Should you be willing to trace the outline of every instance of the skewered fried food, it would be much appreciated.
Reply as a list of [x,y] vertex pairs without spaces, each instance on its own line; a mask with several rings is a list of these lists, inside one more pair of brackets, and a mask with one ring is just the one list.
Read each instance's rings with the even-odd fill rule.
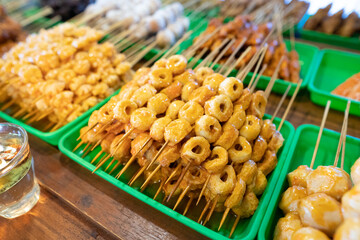
[[314,228],[310,227],[303,227],[294,232],[291,238],[291,239],[296,240],[329,240],[329,238],[322,232]]
[[304,29],[308,29],[311,30],[316,28],[323,19],[327,16],[330,9],[332,5],[333,4],[330,4],[326,6],[326,7],[318,9],[318,11],[305,23],[304,28]]
[[360,235],[360,219],[358,218],[347,218],[338,228],[336,231],[334,236],[334,240],[357,240]]
[[359,101],[360,101],[360,73],[357,73],[349,78],[344,82],[334,89],[331,93],[333,94],[342,96],[347,98],[352,99]]
[[355,185],[353,188],[344,194],[341,200],[342,204],[342,210],[343,216],[345,219],[354,217],[355,218],[359,218],[360,216],[360,207],[359,209],[360,200],[359,202],[360,196],[360,185]]
[[358,158],[355,162],[351,168],[351,178],[353,182],[355,185],[359,183],[360,183],[360,158]]
[[303,227],[299,216],[295,213],[287,213],[282,219],[281,217],[277,224],[274,233],[274,240],[288,240],[292,239],[292,235],[299,229]]

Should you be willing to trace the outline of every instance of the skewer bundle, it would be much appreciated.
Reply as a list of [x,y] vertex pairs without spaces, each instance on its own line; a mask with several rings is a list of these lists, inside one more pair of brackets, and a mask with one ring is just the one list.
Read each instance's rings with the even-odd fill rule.
[[211,217],[214,211],[225,212],[220,228],[230,211],[234,212],[237,216],[235,227],[240,218],[247,218],[253,215],[258,205],[258,198],[264,190],[267,184],[266,176],[271,173],[277,163],[276,153],[282,146],[284,139],[271,120],[263,120],[268,95],[261,91],[254,92],[248,88],[244,88],[241,80],[216,73],[210,68],[200,67],[195,70],[187,69],[187,59],[179,54],[166,59],[162,58],[150,68],[141,68],[135,74],[133,80],[126,84],[118,95],[114,96],[107,104],[91,115],[87,126],[80,130],[80,140],[74,151],[84,144],[83,157],[100,145],[101,149],[91,162],[97,164],[95,171],[107,163],[106,171],[111,168],[110,174],[121,164],[126,164],[115,177],[119,178],[136,160],[140,167],[128,184],[131,185],[143,174],[146,180],[141,187],[142,192],[149,184],[161,182],[154,199],[163,191],[167,201],[178,195],[174,210],[187,195],[190,199],[184,211],[185,215],[196,197],[199,202],[203,195],[207,203],[198,220],[205,224]]
[[[343,170],[346,135],[346,128],[350,104],[349,101],[346,110],[342,129],[334,164],[333,166],[319,166],[313,170],[313,167],[330,104],[330,100],[326,107],[319,133],[310,167],[302,165],[288,174],[289,187],[284,193],[279,204],[280,209],[284,212],[285,216],[278,221],[274,234],[274,239],[304,239],[311,236],[314,239],[329,239],[329,237],[334,237],[334,239],[355,239],[359,236],[360,226],[360,219],[359,202],[360,192],[358,178],[360,171],[359,164],[360,160],[357,160],[351,170],[351,176],[355,185],[353,188],[349,174]],[[342,148],[341,167],[337,167],[341,148]],[[354,238],[349,237],[354,236]]]
[[[243,69],[259,49],[263,41],[266,37],[273,29],[273,25],[269,22],[258,25],[254,24],[248,16],[237,16],[234,20],[227,23],[223,23],[222,19],[211,19],[207,28],[200,36],[208,34],[217,30],[216,34],[199,48],[199,52],[203,51],[210,54],[212,52],[226,39],[231,39],[235,41],[230,48],[221,57],[219,63],[226,63],[229,57],[235,52],[235,56],[239,56],[248,47],[250,47],[250,52],[235,66],[239,69]],[[285,80],[296,83],[298,83],[300,79],[300,74],[299,55],[293,48],[289,53],[280,33],[280,36],[278,40],[271,40],[267,41],[268,47],[262,64],[267,66],[263,74],[267,76],[272,76],[279,61],[283,58],[279,73],[279,78]],[[195,38],[195,43],[198,41]]]
[[4,104],[1,109],[3,110],[13,105],[19,108],[13,117],[23,116],[29,123],[46,118],[50,121],[50,124],[55,125],[53,130],[70,122],[111,94],[131,78],[130,64],[126,60],[124,54],[117,54],[114,46],[109,43],[97,43],[103,36],[102,32],[86,27],[78,27],[69,23],[65,23],[48,30],[42,30],[37,34],[29,35],[25,42],[21,42],[11,49],[2,59],[0,72],[1,78],[1,100]]

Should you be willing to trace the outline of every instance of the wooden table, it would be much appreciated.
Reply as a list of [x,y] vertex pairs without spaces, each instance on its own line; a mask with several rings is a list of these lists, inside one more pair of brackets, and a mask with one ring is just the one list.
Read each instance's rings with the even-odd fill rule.
[[[31,239],[148,239],[204,239],[204,236],[185,226],[117,188],[79,165],[59,152],[57,148],[50,145],[35,137],[30,135],[29,140],[31,148],[35,161],[35,172],[41,187],[41,194],[39,203],[27,214],[18,218],[11,220],[0,219],[0,239],[12,240]],[[308,92],[304,92],[297,98],[287,119],[296,127],[303,124],[311,124],[320,125],[324,108],[314,104],[310,101]],[[343,119],[343,113],[334,110],[330,110],[325,127],[340,132]],[[348,134],[360,138],[360,118],[350,115],[348,126]],[[281,96],[272,94],[268,104],[267,113],[273,113]],[[288,98],[281,109],[279,115],[281,117],[289,100]]]

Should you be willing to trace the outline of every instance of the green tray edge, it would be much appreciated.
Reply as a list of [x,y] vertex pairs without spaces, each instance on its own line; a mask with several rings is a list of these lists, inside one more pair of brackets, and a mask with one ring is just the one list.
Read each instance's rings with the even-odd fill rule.
[[[318,88],[313,84],[316,80],[316,75],[319,70],[325,53],[329,53],[333,52],[339,54],[357,56],[360,62],[360,55],[358,54],[330,49],[322,49],[318,54],[317,62],[315,63],[316,67],[316,72],[315,70],[309,82],[308,89],[310,93],[310,98],[312,102],[321,106],[325,106],[328,99],[332,101],[330,108],[340,111],[345,112],[347,102],[347,98],[335,95],[332,94],[324,90]],[[360,102],[352,100],[351,101],[349,113],[356,116],[360,116]],[[360,67],[359,70],[360,72]]]
[[[156,201],[151,198],[116,179],[112,176],[101,170],[95,171],[95,173],[110,183],[159,211],[174,219],[200,233],[212,239],[230,239],[186,217],[164,205]],[[248,234],[245,238],[231,238],[236,239],[248,240],[253,239],[257,236],[260,224],[269,208],[265,204],[270,201],[273,192],[280,173],[286,160],[295,132],[294,126],[290,122],[286,121],[283,123],[289,128],[290,132],[285,145],[283,146],[282,153],[278,161],[277,166],[273,172],[272,177],[268,183],[268,186],[263,194],[261,198],[262,204],[259,214],[261,214],[258,224],[253,224]],[[60,139],[59,146],[59,150],[68,157],[87,169],[93,171],[95,167],[65,147],[64,143],[70,135],[72,135],[74,131],[79,131],[87,122],[87,118],[68,132]],[[274,119],[279,123],[279,117]],[[270,116],[267,113],[266,116]]]
[[[258,240],[266,240],[265,234],[269,226],[269,221],[274,212],[278,208],[277,204],[282,193],[281,191],[282,187],[287,175],[291,160],[295,151],[296,146],[300,136],[303,131],[309,128],[312,129],[318,129],[319,127],[315,125],[309,124],[304,124],[297,128],[287,155],[287,158],[278,177],[277,183],[271,198],[269,202],[268,207],[259,230]],[[340,133],[330,129],[325,129],[323,130],[329,132],[332,134],[336,134],[340,135]],[[360,139],[347,135],[345,139],[353,139],[360,142]]]

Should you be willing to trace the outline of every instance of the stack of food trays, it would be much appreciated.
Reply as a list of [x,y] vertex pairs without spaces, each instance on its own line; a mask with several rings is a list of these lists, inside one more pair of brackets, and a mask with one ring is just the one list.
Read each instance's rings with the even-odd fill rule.
[[[327,100],[332,100],[331,108],[340,111],[345,111],[346,103],[349,98],[333,94],[332,91],[351,77],[360,72],[360,55],[358,54],[329,49],[325,49],[319,52],[317,61],[314,65],[314,72],[310,80],[308,88],[310,92],[310,97],[313,102],[322,106],[326,105]],[[360,103],[358,100],[350,99],[351,101],[350,114],[360,116]],[[352,90],[360,92],[359,85],[352,85],[346,86],[348,91]]]
[[[303,81],[300,88],[301,90],[305,89],[309,82],[313,74],[318,52],[318,48],[312,45],[298,42],[293,43],[289,40],[284,39],[284,42],[288,51],[292,51],[292,44],[299,56],[300,72],[300,77]],[[297,84],[292,82],[286,81],[279,78],[276,80],[272,91],[276,93],[284,93],[289,86],[291,87],[289,93],[290,96],[294,93]],[[192,45],[196,41],[196,37],[200,35],[208,28],[210,21],[206,21],[206,24],[202,25],[198,30],[198,31],[193,34],[190,39],[185,41],[183,45],[184,47],[188,47]],[[261,76],[258,85],[257,83],[257,88],[261,89],[265,89],[271,78],[267,76]],[[248,83],[250,80],[253,74],[251,71],[244,80],[244,83]],[[238,72],[237,70],[233,70],[230,76],[235,76]],[[222,64],[216,64],[215,69],[221,68]],[[200,63],[206,56],[199,60],[199,64]],[[224,24],[225,23],[232,20],[225,20]],[[243,51],[247,48],[246,47],[242,47]]]
[[[275,227],[279,219],[284,216],[282,212],[278,206],[282,196],[282,193],[289,187],[287,179],[287,175],[301,165],[310,165],[315,147],[316,140],[320,129],[318,126],[310,125],[302,125],[297,129],[288,154],[287,158],[279,176],[278,180],[266,213],[259,231],[258,239],[262,240],[269,239],[273,239]],[[333,165],[340,136],[341,134],[332,130],[324,129],[316,157],[314,169],[318,166],[326,166]],[[346,139],[346,148],[344,166],[345,171],[350,174],[350,169],[351,167],[360,155],[360,139],[355,137],[347,136]]]

